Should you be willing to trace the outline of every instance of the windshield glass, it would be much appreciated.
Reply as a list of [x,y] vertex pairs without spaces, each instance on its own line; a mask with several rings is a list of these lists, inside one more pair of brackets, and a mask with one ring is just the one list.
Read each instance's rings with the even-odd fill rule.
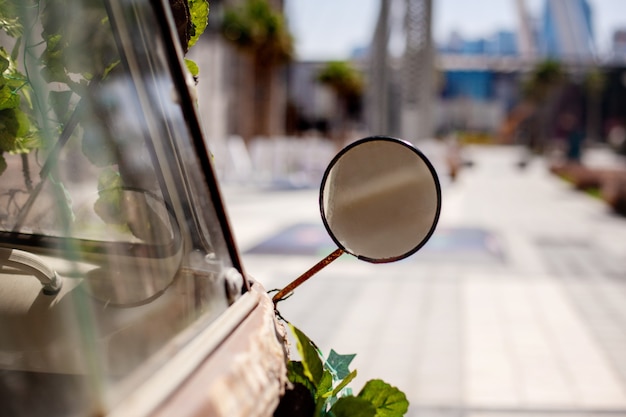
[[[206,149],[199,133],[176,42],[170,30],[161,30],[171,17],[149,1],[72,0],[67,2],[8,0],[0,4],[0,118],[0,379],[0,398],[10,415],[87,415],[97,409],[110,408],[171,355],[165,351],[168,343],[184,343],[196,330],[187,330],[192,323],[209,323],[226,310],[245,286],[242,279],[235,282],[235,290],[225,291],[225,275],[241,278],[239,263],[231,241]],[[34,404],[30,396],[36,391],[40,402]]]

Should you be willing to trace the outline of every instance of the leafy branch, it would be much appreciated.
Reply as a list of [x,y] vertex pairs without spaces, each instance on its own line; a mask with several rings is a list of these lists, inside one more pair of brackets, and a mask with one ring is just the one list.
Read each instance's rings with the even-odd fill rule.
[[[306,388],[314,404],[314,416],[318,417],[401,417],[407,412],[409,403],[404,393],[398,389],[379,379],[368,380],[356,396],[348,386],[357,375],[357,370],[350,371],[349,366],[356,355],[341,355],[332,350],[326,360],[315,344],[301,331],[294,326],[289,324],[297,342],[297,347],[301,357],[302,361],[289,361],[288,366],[288,379],[295,386]],[[278,409],[276,415],[282,412]]]
[[[209,5],[206,0],[188,0],[189,14],[189,20],[191,28],[185,50],[187,50],[194,45],[205,30],[208,23]],[[189,71],[195,80],[199,75],[199,68],[195,62],[189,59],[185,58],[185,63]]]
[[25,153],[37,145],[36,136],[36,128],[31,122],[31,118],[28,114],[28,110],[32,108],[30,87],[27,78],[17,70],[15,59],[2,47],[0,47],[0,176],[7,167],[3,152],[19,153]]
[[[98,167],[105,168],[115,166],[115,142],[103,137],[104,130],[97,127],[107,123],[106,112],[89,98],[90,89],[101,81],[109,79],[119,68],[120,59],[105,9],[93,1],[87,1],[80,7],[67,7],[63,3],[37,0],[0,0],[0,30],[6,34],[0,47],[0,176],[7,170],[6,154],[22,154],[24,181],[29,197],[24,205],[16,210],[18,227],[24,218],[47,178],[56,181],[50,169],[50,162],[54,163],[61,149],[73,135],[81,135],[82,150],[88,160]],[[207,0],[170,0],[173,9],[175,4],[183,4],[183,14],[177,17],[177,23],[189,29],[181,39],[185,52],[195,43],[206,28],[209,8]],[[43,148],[51,150],[39,174],[41,182],[33,188],[27,153]],[[192,61],[186,60],[187,67],[195,78],[198,74],[198,68]],[[64,203],[66,209],[71,210],[69,200]]]

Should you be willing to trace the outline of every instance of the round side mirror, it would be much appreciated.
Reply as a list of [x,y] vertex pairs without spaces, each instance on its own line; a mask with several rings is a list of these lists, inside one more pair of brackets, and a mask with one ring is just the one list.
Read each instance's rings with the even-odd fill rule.
[[441,205],[441,190],[435,170],[426,157],[409,143],[388,137],[370,137],[354,143],[343,149],[330,163],[323,178],[320,193],[320,210],[325,227],[332,238],[341,249],[363,260],[376,263],[391,262],[402,259],[414,253],[425,244],[434,231],[439,217]]
[[323,224],[339,248],[329,255],[272,297],[275,304],[282,300],[302,283],[345,252],[369,262],[376,263],[393,262],[407,257],[419,250],[433,234],[439,218],[441,207],[441,188],[435,169],[426,157],[410,143],[386,136],[373,136],[354,142],[339,152],[326,169],[320,189],[319,203]]

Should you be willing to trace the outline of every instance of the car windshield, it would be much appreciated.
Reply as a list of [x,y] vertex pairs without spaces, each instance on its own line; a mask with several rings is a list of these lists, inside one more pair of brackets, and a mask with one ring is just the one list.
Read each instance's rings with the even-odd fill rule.
[[[137,0],[75,0],[65,1],[8,0],[0,3],[0,176],[0,399],[8,415],[94,415],[115,405],[171,355],[168,345],[183,343],[225,311],[245,287],[211,167],[210,157],[202,138],[189,85],[194,85],[182,62],[179,40],[171,29],[175,26],[166,3]],[[225,276],[231,276],[230,291],[226,291]]]

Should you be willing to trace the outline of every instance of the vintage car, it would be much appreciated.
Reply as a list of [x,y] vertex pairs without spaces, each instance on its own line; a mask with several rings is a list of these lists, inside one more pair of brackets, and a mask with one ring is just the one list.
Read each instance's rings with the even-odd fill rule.
[[10,416],[268,415],[275,408],[285,384],[285,355],[281,334],[275,324],[272,304],[262,288],[246,279],[230,231],[196,113],[195,103],[172,13],[167,1],[68,1],[9,2],[2,11],[9,22],[2,37],[2,66],[0,192],[0,414]]
[[[0,219],[0,416],[261,416],[273,414],[287,386],[285,330],[276,317],[274,304],[295,287],[291,286],[272,300],[263,287],[245,273],[234,241],[197,114],[192,77],[182,55],[193,33],[193,24],[175,16],[180,11],[161,0],[6,1],[0,4]],[[389,251],[390,241],[400,248],[381,256],[367,233],[359,232],[357,238],[365,247],[349,245],[351,222],[333,236],[340,248],[333,256],[348,252],[372,262],[385,262],[411,255],[431,236],[439,214],[439,187],[433,169],[416,150],[409,157],[420,162],[416,172],[400,171],[392,188],[376,173],[374,187],[355,187],[352,197],[329,199],[344,194],[332,179],[344,177],[349,181],[359,174],[349,165],[336,162],[326,176],[321,201],[329,231],[342,215],[354,219],[344,208],[371,200],[390,202],[389,192],[412,196],[414,186],[425,188],[431,199],[412,199],[426,214],[424,222],[407,227],[416,213],[405,210],[397,219],[405,236],[396,231],[382,245]],[[385,137],[362,142],[377,143],[410,146]],[[381,161],[379,147],[374,154]]]

